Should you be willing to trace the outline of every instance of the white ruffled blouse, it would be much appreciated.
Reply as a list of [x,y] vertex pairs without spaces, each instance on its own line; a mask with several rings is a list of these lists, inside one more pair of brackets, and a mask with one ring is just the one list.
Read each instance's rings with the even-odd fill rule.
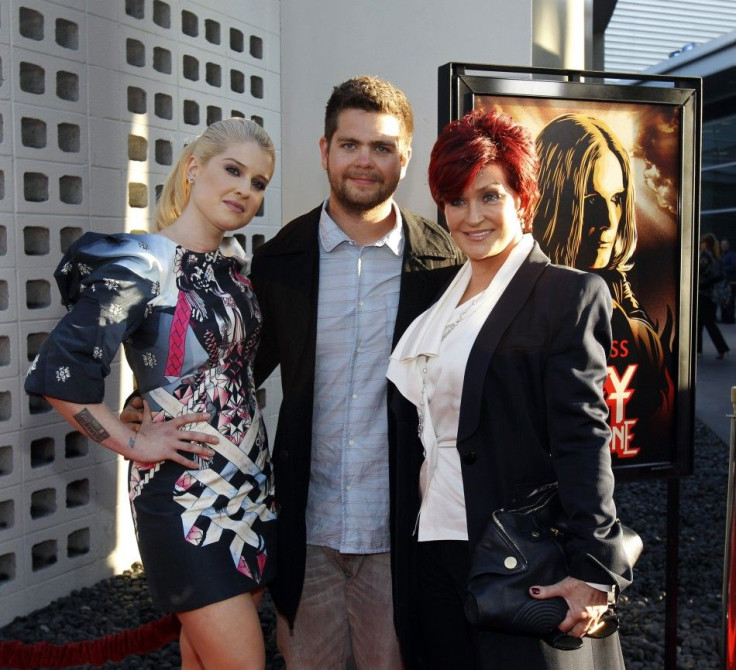
[[460,457],[456,445],[463,381],[469,354],[481,328],[488,318],[500,297],[532,248],[533,240],[530,234],[525,234],[485,290],[462,304],[458,304],[471,278],[470,262],[466,262],[448,288],[435,304],[413,321],[391,354],[387,376],[404,396],[418,408],[420,438],[424,448],[425,459],[420,472],[421,506],[418,521],[418,540],[468,540]]

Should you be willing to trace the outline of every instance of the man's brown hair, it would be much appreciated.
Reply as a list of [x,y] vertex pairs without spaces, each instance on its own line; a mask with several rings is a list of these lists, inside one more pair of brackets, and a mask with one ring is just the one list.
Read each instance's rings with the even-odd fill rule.
[[392,115],[399,119],[401,123],[401,141],[405,148],[410,145],[413,134],[413,115],[410,103],[403,92],[388,82],[374,76],[362,75],[348,80],[334,87],[333,91],[326,105],[324,136],[329,144],[337,128],[337,120],[340,113],[347,109],[358,109],[366,111]]

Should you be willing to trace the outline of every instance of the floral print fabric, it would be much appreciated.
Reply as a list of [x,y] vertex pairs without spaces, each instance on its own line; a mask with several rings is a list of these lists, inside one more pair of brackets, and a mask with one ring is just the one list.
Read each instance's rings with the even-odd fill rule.
[[[129,491],[139,545],[153,595],[165,609],[178,611],[221,599],[263,583],[271,577],[271,539],[275,519],[273,477],[265,431],[256,399],[252,368],[261,328],[261,314],[245,272],[245,256],[235,240],[227,237],[219,249],[206,254],[187,250],[160,235],[104,235],[88,233],[72,246],[55,273],[68,312],[43,345],[28,374],[25,390],[82,404],[103,402],[105,379],[122,342],[139,391],[148,402],[156,423],[189,412],[210,412],[210,423],[191,426],[195,430],[210,432],[218,438],[214,456],[206,462],[197,458],[200,467],[187,469],[171,461],[131,463]],[[192,591],[191,573],[206,570],[210,550],[227,553],[237,577],[226,585]],[[182,563],[173,569],[170,561],[172,553]],[[219,553],[212,567],[222,573]],[[204,554],[192,550],[208,547]]]

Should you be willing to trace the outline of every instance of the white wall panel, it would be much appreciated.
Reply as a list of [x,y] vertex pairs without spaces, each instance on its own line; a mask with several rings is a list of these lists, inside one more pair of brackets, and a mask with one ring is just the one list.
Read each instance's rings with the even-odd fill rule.
[[448,3],[443,0],[378,0],[305,2],[301,0],[282,0],[281,45],[282,102],[284,218],[288,220],[316,206],[328,194],[327,181],[321,168],[318,141],[323,132],[324,108],[334,86],[352,76],[366,74],[381,76],[401,88],[407,95],[414,109],[415,127],[412,159],[398,193],[402,205],[432,218],[436,217],[436,209],[428,192],[426,174],[430,150],[437,134],[437,67],[451,61],[474,63],[532,65],[532,3],[500,0],[468,0],[462,4],[462,17],[448,16]]
[[[155,188],[162,183],[178,151],[214,117],[223,118],[235,114],[260,117],[280,151],[281,125],[279,3],[272,0],[209,1],[179,0],[0,0],[0,365],[0,457],[0,624],[129,566],[137,556],[127,497],[127,466],[117,456],[79,436],[45,404],[24,394],[23,381],[31,359],[64,310],[52,274],[68,245],[85,231],[114,232],[149,229],[155,202]],[[253,236],[270,237],[281,224],[279,163],[273,184],[266,196],[265,214],[239,235],[250,250]],[[116,360],[107,381],[106,398],[115,409],[131,387],[128,368]],[[130,183],[143,182],[148,190],[142,203],[129,204]],[[186,35],[182,15],[199,27],[197,36]],[[261,83],[254,97],[250,82]],[[188,76],[196,63],[199,77]]]

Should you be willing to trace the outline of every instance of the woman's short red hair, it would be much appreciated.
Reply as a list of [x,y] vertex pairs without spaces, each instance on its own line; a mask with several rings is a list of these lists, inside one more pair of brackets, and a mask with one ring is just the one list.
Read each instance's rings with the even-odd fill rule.
[[450,122],[439,135],[431,152],[428,174],[429,187],[433,198],[439,207],[459,197],[486,165],[495,162],[503,168],[510,185],[520,198],[520,216],[528,231],[531,225],[531,214],[539,196],[537,183],[538,161],[534,141],[528,129],[514,121],[510,116],[496,111],[474,110],[457,120]]

